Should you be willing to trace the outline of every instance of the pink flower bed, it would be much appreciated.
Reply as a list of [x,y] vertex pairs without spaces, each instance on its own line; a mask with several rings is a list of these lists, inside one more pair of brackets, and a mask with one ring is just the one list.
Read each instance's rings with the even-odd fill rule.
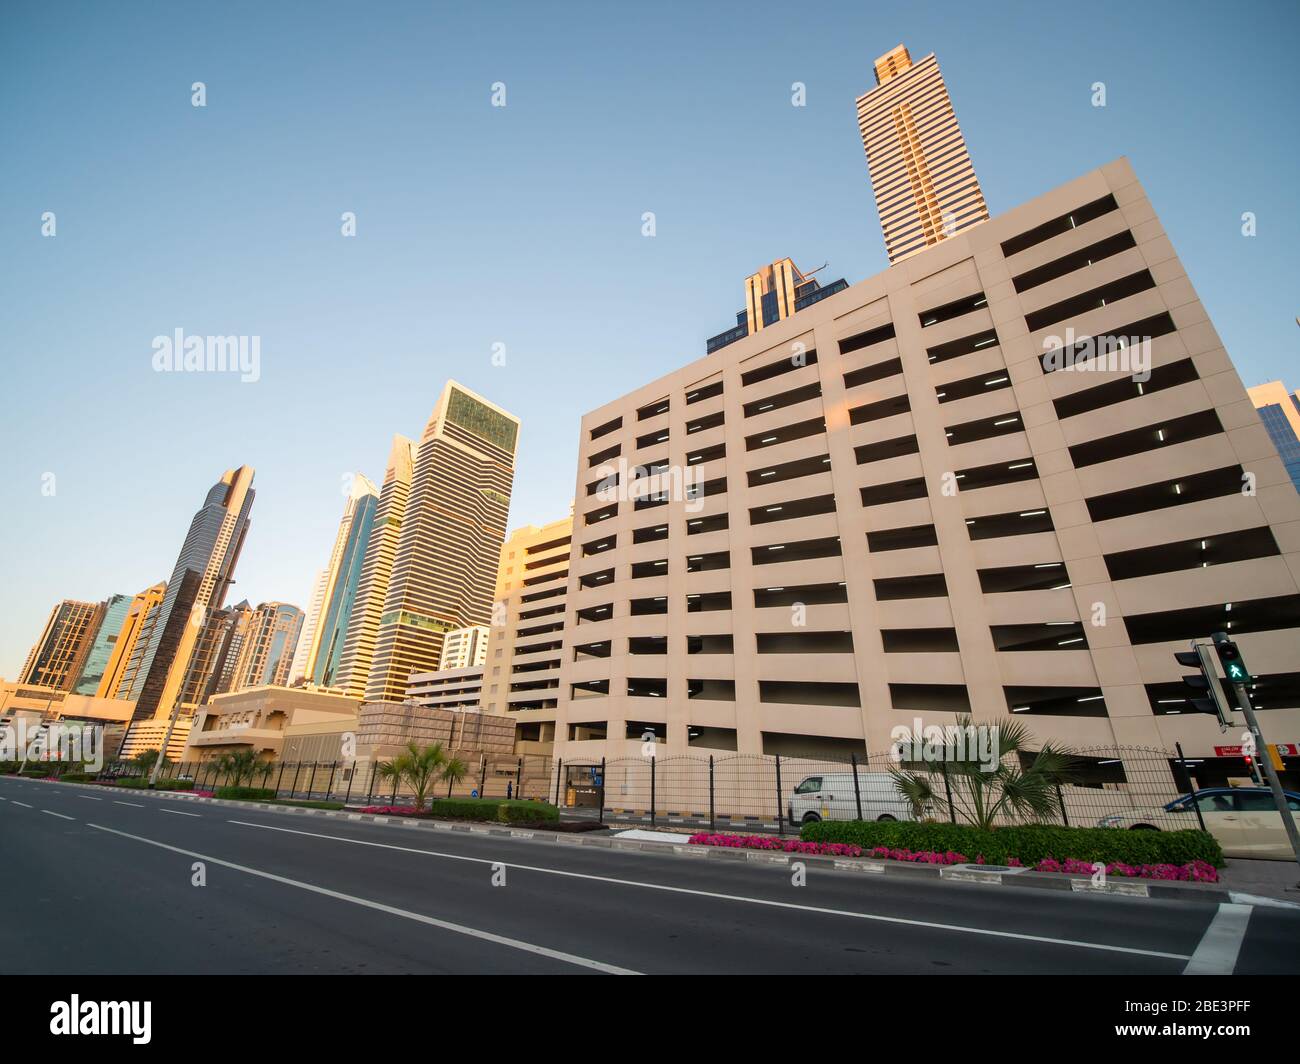
[[179,792],[182,793],[189,793],[196,797],[209,798],[215,798],[215,792],[207,790],[195,790],[188,792]]
[[360,810],[361,813],[379,815],[411,816],[416,815],[417,811],[414,806],[389,806],[373,806],[365,807]]
[[689,844],[732,848],[767,850],[816,855],[857,857],[862,855],[861,847],[850,844],[813,842],[796,839],[785,839],[766,836],[745,836],[722,834],[699,833],[690,837]]
[[[1205,862],[1197,860],[1184,865],[1158,864],[1132,865],[1117,862],[1106,865],[1106,874],[1123,877],[1155,879],[1160,880],[1216,883],[1219,878],[1217,869]],[[1047,858],[1034,867],[1036,871],[1089,875],[1093,874],[1093,863],[1070,858],[1060,861],[1053,858]]]
[[[689,844],[847,857],[861,857],[933,865],[986,864],[983,854],[974,859],[955,851],[917,851],[879,846],[865,852],[857,845],[815,842],[758,835],[747,836],[724,834],[700,833],[690,837]],[[1106,873],[1114,876],[1163,880],[1213,883],[1218,881],[1218,871],[1206,862],[1196,861],[1185,865],[1160,864],[1132,865],[1117,862],[1106,865]],[[1091,862],[1071,858],[1063,860],[1048,858],[1035,865],[1033,870],[1091,876],[1094,870]],[[1006,862],[1007,867],[1023,867],[1021,861],[1013,857]],[[382,812],[383,808],[366,812]]]

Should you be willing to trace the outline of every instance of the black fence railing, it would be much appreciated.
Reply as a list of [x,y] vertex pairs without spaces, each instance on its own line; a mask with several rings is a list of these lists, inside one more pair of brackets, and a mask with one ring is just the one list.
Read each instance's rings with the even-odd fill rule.
[[[1002,792],[995,781],[977,795],[970,776],[943,760],[900,762],[893,752],[854,754],[841,758],[730,754],[661,756],[654,747],[643,758],[557,760],[552,772],[550,799],[573,816],[705,830],[797,832],[805,822],[832,819],[903,820],[920,819],[970,823]],[[1094,827],[1105,817],[1134,814],[1156,826],[1198,826],[1162,808],[1195,786],[1177,755],[1166,750],[1126,747],[1074,751],[1065,777],[1046,786],[1048,801],[1036,814],[1005,804],[991,819],[996,824],[1032,822]],[[1008,755],[1007,765],[1028,771],[1036,754]],[[900,788],[896,770],[921,782],[908,793]]]

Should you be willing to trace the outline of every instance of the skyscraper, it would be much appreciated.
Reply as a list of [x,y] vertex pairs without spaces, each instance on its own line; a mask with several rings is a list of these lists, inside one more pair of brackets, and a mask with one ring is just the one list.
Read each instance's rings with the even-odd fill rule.
[[351,611],[338,667],[332,678],[332,686],[343,688],[353,699],[364,697],[374,653],[376,639],[410,490],[416,452],[415,441],[397,434],[393,439],[371,533],[363,557],[358,588]]
[[401,701],[406,695],[410,674],[437,670],[446,631],[490,621],[494,587],[510,502],[519,420],[455,382],[449,380],[426,427],[416,456],[409,496],[375,644],[375,655],[364,695],[368,701]]
[[249,465],[226,471],[209,492],[189,528],[161,603],[157,606],[147,644],[133,676],[129,696],[137,702],[132,722],[167,719],[186,691],[206,690],[206,681],[191,675],[190,664],[209,624],[209,611],[222,608],[246,534],[255,493],[252,488],[254,471]]
[[326,686],[332,685],[342,656],[348,625],[356,599],[366,550],[373,529],[380,492],[367,477],[359,473],[352,476],[344,511],[327,565],[317,576],[310,606],[293,663],[291,682],[303,676],[311,683]]
[[96,694],[133,601],[131,596],[116,594],[110,596],[101,606],[101,616],[87,653],[71,689],[73,693],[92,696]]
[[296,606],[279,602],[261,603],[250,617],[247,632],[244,637],[230,690],[236,691],[259,686],[288,686],[294,649],[298,642],[304,617],[303,611]]
[[464,668],[481,667],[485,664],[490,629],[484,625],[472,625],[464,628],[454,629],[446,633],[440,658],[439,671]]
[[65,599],[52,609],[40,638],[33,647],[19,676],[19,683],[67,691],[71,689],[79,676],[105,612],[105,604]]
[[823,299],[847,288],[847,283],[843,278],[822,286],[812,275],[818,270],[805,274],[787,257],[763,267],[745,279],[745,307],[736,314],[737,326],[706,340],[706,353],[711,353],[790,316]]
[[97,692],[97,697],[125,699],[129,697],[134,679],[141,669],[153,627],[166,591],[166,582],[160,582],[135,595],[124,619],[121,630]]
[[858,120],[890,265],[989,218],[988,211],[935,56],[931,54],[914,64],[906,47],[901,44],[874,62],[877,86],[857,100]]
[[1249,388],[1248,393],[1281,457],[1288,474],[1296,488],[1300,492],[1300,393],[1289,393],[1280,380]]
[[208,697],[236,690],[236,673],[245,642],[252,626],[255,611],[246,599],[219,612],[222,616],[222,629],[221,642],[209,681]]

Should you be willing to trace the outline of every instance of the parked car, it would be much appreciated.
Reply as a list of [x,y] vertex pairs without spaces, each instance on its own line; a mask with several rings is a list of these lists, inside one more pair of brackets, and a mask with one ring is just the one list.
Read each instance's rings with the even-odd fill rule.
[[[1218,840],[1227,857],[1292,860],[1293,852],[1271,791],[1266,788],[1239,788],[1223,787],[1202,790],[1182,796],[1161,808],[1134,811],[1107,816],[1098,821],[1098,827],[1113,827],[1137,830],[1172,830],[1201,827],[1196,813],[1198,806],[1206,829]],[[1300,819],[1300,794],[1284,792],[1292,815]]]
[[898,794],[896,783],[888,773],[862,772],[857,773],[857,791],[852,772],[807,775],[794,789],[788,804],[788,816],[792,825],[823,820],[858,820],[858,795],[861,799],[862,819],[884,821],[915,819],[910,803]]

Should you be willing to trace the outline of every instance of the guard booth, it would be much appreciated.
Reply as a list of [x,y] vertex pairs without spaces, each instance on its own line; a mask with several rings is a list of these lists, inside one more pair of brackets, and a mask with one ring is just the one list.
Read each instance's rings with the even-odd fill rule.
[[601,802],[604,782],[601,776],[601,767],[597,765],[565,765],[566,777],[562,803],[566,808],[599,809]]

